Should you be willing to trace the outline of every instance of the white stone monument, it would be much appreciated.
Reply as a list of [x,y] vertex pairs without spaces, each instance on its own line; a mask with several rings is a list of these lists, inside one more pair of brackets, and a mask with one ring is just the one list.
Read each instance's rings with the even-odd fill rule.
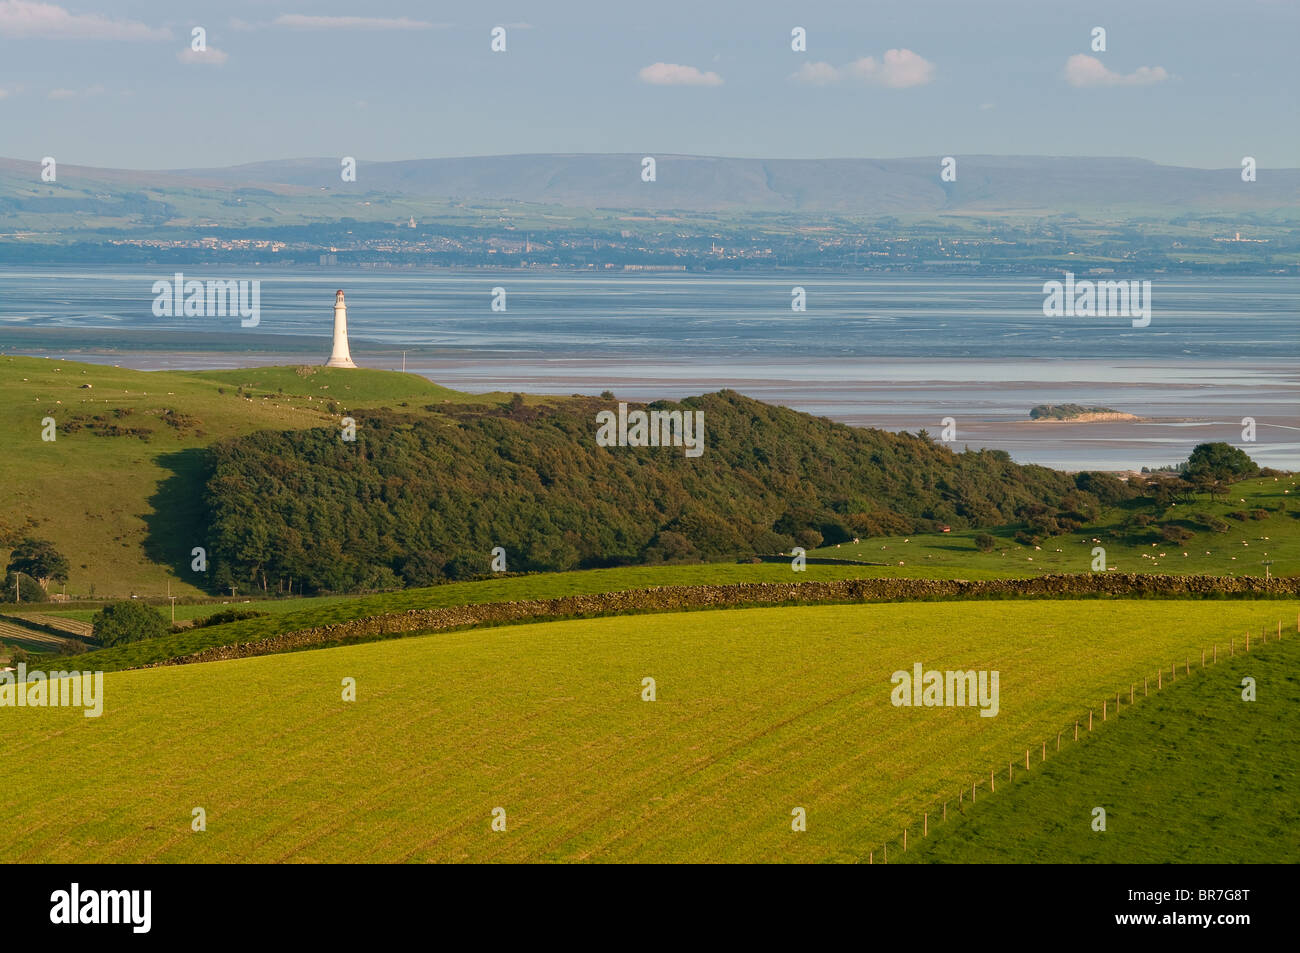
[[347,316],[343,290],[337,290],[334,308],[333,345],[331,356],[325,366],[329,367],[356,368],[350,356],[347,331]]

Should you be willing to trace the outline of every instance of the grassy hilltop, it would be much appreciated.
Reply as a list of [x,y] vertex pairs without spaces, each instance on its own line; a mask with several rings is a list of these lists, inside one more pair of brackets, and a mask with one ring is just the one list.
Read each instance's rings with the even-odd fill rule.
[[[0,435],[8,451],[0,457],[0,520],[12,528],[30,525],[32,534],[52,540],[71,561],[70,593],[109,595],[162,594],[169,580],[174,593],[199,595],[199,590],[161,564],[156,547],[166,540],[176,546],[201,545],[202,452],[216,440],[266,430],[290,430],[335,425],[340,412],[410,402],[492,400],[449,390],[418,376],[385,371],[314,368],[305,377],[293,367],[201,372],[145,371],[17,356],[0,356]],[[60,426],[54,443],[41,440],[42,418],[53,416]],[[81,424],[74,433],[64,431],[69,422]]]

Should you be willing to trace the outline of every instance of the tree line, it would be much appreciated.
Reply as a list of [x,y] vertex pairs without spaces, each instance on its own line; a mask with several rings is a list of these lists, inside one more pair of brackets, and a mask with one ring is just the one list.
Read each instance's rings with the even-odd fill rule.
[[342,440],[338,429],[257,433],[216,443],[210,452],[205,501],[213,587],[340,591],[424,585],[488,573],[493,547],[503,547],[510,571],[557,570],[706,559],[844,542],[856,537],[1002,526],[1036,520],[1042,527],[1067,525],[1133,494],[1124,482],[1105,474],[1067,475],[1041,466],[1015,464],[1003,450],[953,451],[925,435],[855,428],[723,391],[674,403],[657,401],[648,408],[704,411],[707,451],[691,460],[678,448],[601,448],[594,441],[596,411],[610,408],[608,401],[571,401],[560,407],[527,407],[520,399],[495,408],[437,406],[434,418],[386,411],[358,414],[355,441]]

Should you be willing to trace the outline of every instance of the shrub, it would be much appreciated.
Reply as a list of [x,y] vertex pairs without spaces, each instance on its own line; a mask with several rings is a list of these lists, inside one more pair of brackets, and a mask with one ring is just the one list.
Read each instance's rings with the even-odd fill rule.
[[823,543],[823,537],[821,533],[812,529],[802,529],[794,533],[794,539],[797,544],[807,550],[812,550],[817,548]]
[[645,558],[647,562],[658,563],[695,560],[699,555],[695,547],[685,535],[674,531],[664,530],[659,533],[654,541],[645,552]]
[[1263,520],[1269,518],[1269,512],[1264,509],[1258,508],[1250,511],[1250,517],[1254,520]]
[[93,620],[93,631],[95,639],[107,647],[160,637],[169,633],[168,623],[162,615],[146,604],[133,600],[123,600],[108,606],[96,613]]
[[1167,541],[1173,543],[1182,543],[1190,540],[1194,537],[1194,533],[1183,527],[1173,524],[1165,524],[1161,530],[1161,536]]
[[974,538],[975,547],[981,552],[986,553],[993,551],[996,545],[996,538],[987,533],[979,533]]
[[1226,521],[1207,513],[1198,513],[1193,516],[1195,521],[1205,528],[1217,533],[1223,533],[1229,531],[1230,525]]
[[1111,506],[1133,498],[1138,494],[1138,489],[1113,474],[1101,472],[1081,472],[1075,476],[1075,482],[1078,489],[1093,494],[1102,505]]
[[190,628],[199,628],[213,626],[246,619],[268,615],[269,613],[257,610],[232,608],[216,612],[193,622]]

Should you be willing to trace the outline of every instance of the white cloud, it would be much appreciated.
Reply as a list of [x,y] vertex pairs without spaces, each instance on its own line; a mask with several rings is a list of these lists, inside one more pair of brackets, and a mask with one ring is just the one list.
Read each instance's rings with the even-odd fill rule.
[[30,0],[0,0],[0,35],[20,37],[81,38],[129,40],[163,40],[172,38],[171,30],[164,28],[155,29],[137,21],[113,20],[98,14],[73,14],[58,5]]
[[228,53],[214,47],[210,47],[204,51],[197,51],[191,48],[187,48],[177,53],[177,60],[186,64],[213,65],[220,66],[228,60]]
[[349,16],[317,16],[294,14],[286,14],[278,17],[273,21],[274,25],[289,27],[299,29],[354,29],[387,30],[429,29],[442,25],[425,21],[415,20],[406,17],[394,18],[380,18]]
[[1150,67],[1144,66],[1127,75],[1120,74],[1110,70],[1097,58],[1084,54],[1074,54],[1067,60],[1064,72],[1066,80],[1070,85],[1078,88],[1091,87],[1148,85],[1165,81],[1169,75],[1163,67]]
[[716,72],[703,72],[693,66],[658,62],[639,70],[638,75],[643,82],[655,85],[717,86],[724,82]]
[[839,80],[839,73],[834,66],[825,62],[804,63],[797,72],[791,75],[791,78],[799,82],[811,85],[829,85]]
[[54,100],[66,100],[81,97],[91,97],[100,95],[106,92],[104,87],[100,85],[95,85],[82,90],[63,88],[58,88],[50,90],[47,94],[47,98]]
[[864,57],[838,68],[826,62],[817,62],[805,64],[790,77],[793,81],[811,85],[827,85],[848,80],[856,80],[867,84],[898,89],[924,85],[933,81],[935,70],[934,64],[909,49],[889,49],[879,61],[873,56]]

